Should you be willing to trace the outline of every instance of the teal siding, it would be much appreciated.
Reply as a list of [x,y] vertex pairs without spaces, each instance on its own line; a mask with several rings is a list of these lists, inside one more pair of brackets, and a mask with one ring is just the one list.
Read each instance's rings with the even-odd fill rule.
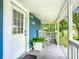
[[[29,40],[31,41],[33,38],[38,36],[38,30],[39,30],[41,25],[41,21],[34,16],[32,15],[30,15],[30,21],[29,26],[30,24],[29,31]],[[29,48],[33,47],[32,46],[31,42]]]
[[3,59],[3,0],[0,0],[0,59]]

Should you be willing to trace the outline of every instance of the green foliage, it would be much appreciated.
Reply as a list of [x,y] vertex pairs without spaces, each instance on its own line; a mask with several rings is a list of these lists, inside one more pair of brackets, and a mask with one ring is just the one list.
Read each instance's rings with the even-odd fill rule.
[[32,42],[41,42],[42,43],[46,41],[44,38],[38,37],[34,37],[36,38],[33,38]]
[[79,40],[78,37],[78,35],[73,35],[73,37],[75,40]]
[[55,24],[43,24],[42,27],[43,30],[50,32],[55,31]]
[[60,45],[65,46],[63,47],[68,47],[68,40],[67,36],[60,36],[60,40],[59,41]]
[[79,26],[79,13],[73,13],[73,21],[76,26]]
[[62,36],[64,36],[63,31],[68,29],[68,24],[67,20],[63,19],[63,20],[59,22],[59,30],[62,34]]
[[65,47],[68,47],[68,31],[66,30],[63,31],[64,36],[60,35],[63,33],[60,32],[59,42],[60,44],[61,45]]
[[60,32],[64,30],[64,29],[68,29],[68,25],[67,20],[63,19],[65,20],[60,21],[59,26],[59,28]]
[[59,28],[60,34],[59,41],[60,45],[63,45],[64,47],[68,47],[68,42],[67,33],[63,33],[66,32],[64,31],[68,29],[68,24],[67,20],[63,19],[63,20],[59,22]]
[[76,30],[77,30],[78,35],[75,37],[74,35],[74,39],[79,40],[79,13],[73,13],[73,21],[75,25]]

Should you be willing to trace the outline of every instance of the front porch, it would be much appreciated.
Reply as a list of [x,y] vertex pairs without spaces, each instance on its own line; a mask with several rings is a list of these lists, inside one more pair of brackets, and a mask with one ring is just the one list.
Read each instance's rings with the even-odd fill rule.
[[[38,0],[35,2],[27,0],[25,4],[25,0],[10,0],[12,1],[8,0],[5,0],[4,3],[4,27],[3,25],[4,29],[3,31],[4,37],[3,35],[4,39],[4,51],[3,51],[4,53],[3,58],[6,59],[23,59],[27,54],[31,54],[37,56],[37,59],[79,59],[79,42],[78,40],[74,40],[73,37],[73,18],[72,20],[73,14],[73,10],[79,6],[79,2],[74,0],[73,1],[69,0],[55,0],[57,1],[51,0],[49,3],[49,0],[45,1],[44,0],[42,4],[42,0],[40,1]],[[44,45],[42,49],[43,50],[37,51],[32,48],[34,48],[33,45],[33,41],[31,44],[30,41],[35,37],[42,37],[48,40],[48,44]],[[66,30],[67,32],[67,37],[65,38],[64,39],[65,42],[62,44],[60,44],[60,36],[62,29],[60,29],[60,22],[64,19],[66,18],[67,23],[68,21]],[[51,31],[44,32],[40,33],[40,31],[42,31],[41,25],[43,24],[54,24],[54,28],[55,27],[53,32]],[[67,45],[66,45],[67,47],[66,48],[62,45],[66,43],[65,39],[67,39]],[[55,43],[51,42],[50,43],[50,39],[55,40]],[[46,33],[47,34],[52,34],[48,36],[48,35],[46,37]],[[57,3],[57,7],[55,9],[55,7]],[[61,5],[59,3],[60,1]],[[64,37],[63,34],[62,37]],[[47,5],[48,2],[48,7]],[[45,2],[45,4],[43,3]],[[44,6],[44,10],[43,8]],[[8,18],[8,22],[7,20]],[[8,25],[8,29],[7,27]],[[54,33],[54,37],[53,35]],[[6,16],[7,15],[9,16]],[[51,36],[53,37],[50,37]]]

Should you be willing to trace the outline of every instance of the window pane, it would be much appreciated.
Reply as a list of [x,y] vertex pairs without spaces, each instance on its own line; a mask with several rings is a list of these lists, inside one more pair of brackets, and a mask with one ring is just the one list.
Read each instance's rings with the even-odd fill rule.
[[17,19],[13,18],[13,25],[16,25],[16,20]]
[[18,27],[18,33],[20,33],[20,27]]
[[17,14],[16,19],[16,24],[18,27],[18,23],[19,21],[18,22],[19,17],[18,19],[19,15],[19,12],[15,13]]
[[21,26],[23,26],[23,14],[21,14]]
[[19,27],[20,25],[20,13],[18,13],[18,18],[17,23]]
[[18,26],[20,26],[20,20],[18,18]]
[[21,33],[23,33],[23,27],[21,27]]
[[21,26],[23,26],[23,20],[21,20]]
[[16,26],[16,33],[18,33],[18,26]]
[[23,14],[15,10],[13,10],[13,27],[14,25],[13,32],[14,34],[21,33],[23,33]]
[[17,11],[15,10],[13,10],[13,17],[17,18],[16,17],[16,15]]
[[23,14],[21,12],[22,17],[20,18],[23,19]]

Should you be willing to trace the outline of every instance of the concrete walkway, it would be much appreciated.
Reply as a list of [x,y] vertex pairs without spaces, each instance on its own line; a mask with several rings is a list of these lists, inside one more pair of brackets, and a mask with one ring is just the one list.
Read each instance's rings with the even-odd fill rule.
[[[60,46],[58,46],[54,44],[49,44],[51,45],[48,45],[45,47],[40,51],[31,50],[29,53],[30,54],[37,55],[38,58],[36,59],[67,59],[67,57],[64,53]],[[64,49],[64,51],[65,51],[65,50]]]

